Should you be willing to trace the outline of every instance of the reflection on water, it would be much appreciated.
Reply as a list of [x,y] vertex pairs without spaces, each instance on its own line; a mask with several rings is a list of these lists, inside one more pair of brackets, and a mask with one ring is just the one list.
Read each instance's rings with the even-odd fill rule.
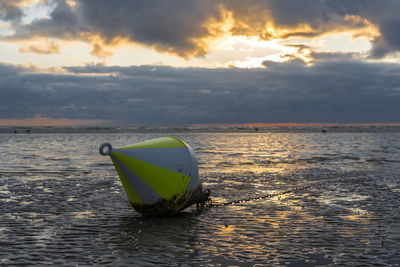
[[310,133],[198,134],[191,133],[177,135],[192,146],[199,160],[200,174],[204,187],[211,189],[213,202],[217,204],[235,200],[268,195],[311,184],[309,188],[282,195],[197,211],[192,207],[171,218],[143,218],[127,205],[125,194],[109,159],[98,155],[98,145],[108,140],[118,146],[158,137],[158,134],[52,134],[0,135],[0,151],[3,158],[0,165],[0,265],[16,264],[39,265],[47,264],[64,265],[156,265],[175,266],[179,265],[198,266],[298,266],[371,265],[394,266],[400,262],[400,194],[400,133],[354,133],[316,134]]

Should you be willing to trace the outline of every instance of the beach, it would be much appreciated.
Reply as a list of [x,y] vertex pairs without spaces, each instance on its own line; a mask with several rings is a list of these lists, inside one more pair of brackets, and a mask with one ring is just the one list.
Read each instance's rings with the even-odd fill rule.
[[[260,129],[250,128],[231,130],[192,128],[133,129],[59,128],[18,128],[17,133],[11,127],[0,130],[0,265],[127,266],[378,266],[400,266],[400,131],[396,128],[372,128],[328,129],[326,133],[316,128]],[[200,179],[204,189],[210,189],[214,205],[243,199],[234,204],[197,210],[192,206],[173,217],[153,218],[143,217],[129,206],[121,183],[110,159],[98,153],[99,146],[106,141],[117,147],[163,136],[177,136],[190,145],[198,158]]]

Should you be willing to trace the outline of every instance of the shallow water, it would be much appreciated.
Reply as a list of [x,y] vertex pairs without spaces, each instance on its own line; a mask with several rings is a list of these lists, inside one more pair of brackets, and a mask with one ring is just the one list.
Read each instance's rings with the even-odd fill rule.
[[[341,265],[380,266],[400,266],[400,133],[197,133],[171,133],[162,135],[176,135],[191,145],[199,160],[200,176],[204,187],[210,189],[215,204],[277,193],[274,197],[211,208],[199,211],[190,208],[176,216],[165,218],[144,218],[129,207],[123,189],[109,158],[98,155],[98,145],[107,141],[119,146],[162,136],[156,133],[48,134],[0,134],[0,265],[26,264],[31,265],[97,265],[182,266],[334,266]],[[311,187],[286,194],[278,194],[305,185]]]

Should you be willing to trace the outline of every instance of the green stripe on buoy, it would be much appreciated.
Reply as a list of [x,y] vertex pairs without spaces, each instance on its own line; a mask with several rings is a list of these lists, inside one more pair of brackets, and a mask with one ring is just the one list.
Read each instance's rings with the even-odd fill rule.
[[141,204],[143,204],[142,200],[140,198],[127,179],[119,167],[112,158],[111,158],[117,172],[117,173],[119,176],[124,188],[129,201],[132,203]]
[[179,191],[182,196],[185,192],[191,178],[191,177],[186,175],[163,168],[140,160],[130,157],[118,152],[113,152],[114,156],[120,161],[141,179],[163,198],[166,200],[171,200]]
[[128,149],[147,148],[157,148],[178,147],[185,147],[185,144],[180,140],[176,138],[172,137],[162,137],[160,138],[159,138],[142,142],[125,146],[117,148],[115,149]]

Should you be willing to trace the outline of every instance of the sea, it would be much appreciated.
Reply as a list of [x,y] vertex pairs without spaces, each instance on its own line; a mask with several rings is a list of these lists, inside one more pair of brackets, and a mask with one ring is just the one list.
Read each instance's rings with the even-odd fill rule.
[[[400,266],[400,127],[394,127],[243,127],[143,127],[0,127],[0,266],[26,265],[31,266],[291,266]],[[99,154],[99,146],[106,141],[117,147],[164,136],[176,136],[190,145],[197,157],[202,188],[210,190],[213,206],[202,209],[190,207],[172,217],[145,217],[136,212],[129,206],[124,190],[110,159]]]

